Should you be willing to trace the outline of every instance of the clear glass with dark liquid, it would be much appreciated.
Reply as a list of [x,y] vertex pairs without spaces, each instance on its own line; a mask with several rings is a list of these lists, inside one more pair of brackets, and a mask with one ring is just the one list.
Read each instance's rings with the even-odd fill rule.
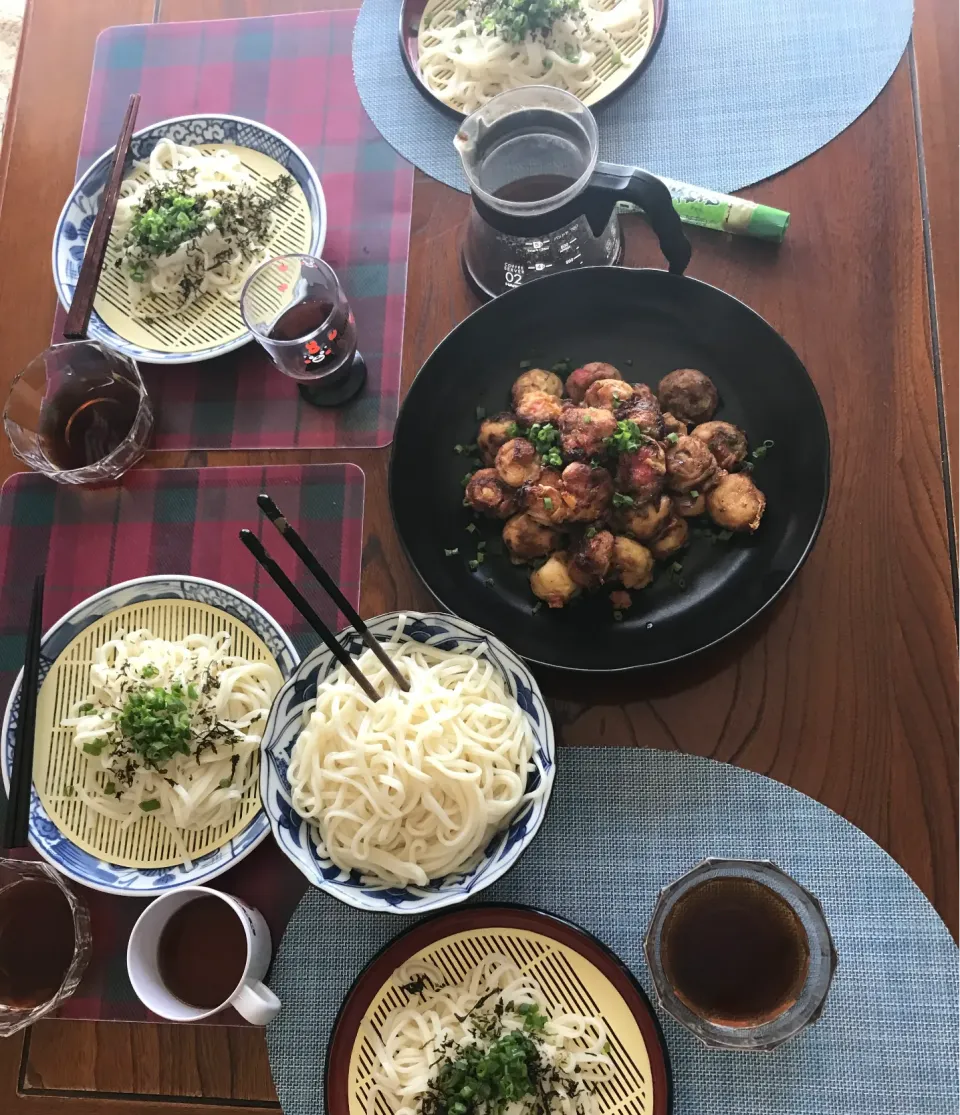
[[52,346],[28,365],[14,380],[4,413],[4,426],[15,454],[32,468],[61,482],[75,484],[115,481],[142,455],[149,443],[153,427],[153,412],[138,370],[134,362],[91,341],[82,341]]
[[8,1036],[54,1010],[76,989],[88,961],[91,947],[89,915],[83,903],[54,871],[44,864],[0,858],[0,1037]]
[[823,1010],[836,962],[836,953],[823,913],[815,897],[769,861],[707,860],[661,892],[644,945],[658,995],[665,1010],[713,1048],[770,1050],[814,1022]]
[[303,397],[316,405],[338,405],[355,396],[365,383],[366,369],[358,352],[356,322],[336,275],[326,262],[309,256],[296,254],[274,258],[261,265],[248,279],[241,295],[241,313],[247,326],[281,372],[298,382]]

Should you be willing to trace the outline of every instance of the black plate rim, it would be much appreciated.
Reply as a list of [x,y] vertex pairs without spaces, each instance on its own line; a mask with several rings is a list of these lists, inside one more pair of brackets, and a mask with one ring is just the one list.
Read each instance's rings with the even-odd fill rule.
[[[467,114],[463,113],[442,101],[427,85],[406,49],[405,26],[408,18],[409,0],[402,0],[398,28],[398,45],[405,68],[414,85],[429,103],[437,107],[446,115],[452,119],[460,122],[467,118]],[[667,21],[669,8],[669,0],[653,0],[655,19],[657,6],[660,6],[660,18],[654,30],[654,35],[647,53],[629,77],[617,87],[586,108],[593,112],[613,102],[630,88],[651,63],[659,47]]]
[[626,977],[647,1009],[662,1055],[666,1078],[666,1115],[672,1115],[674,1108],[674,1074],[670,1053],[658,1015],[638,978],[616,952],[596,935],[571,919],[526,903],[505,901],[480,901],[458,906],[451,910],[441,910],[429,915],[402,929],[381,947],[367,962],[351,983],[336,1013],[326,1045],[322,1091],[328,1112],[339,1110],[331,1102],[331,1051],[347,1007],[369,968],[410,933],[424,925],[473,909],[502,909],[532,914],[567,927],[591,940]]
[[[688,275],[680,275],[653,268],[620,268],[615,270],[651,272],[661,275],[666,282],[693,284],[716,293],[734,303],[777,337],[793,355],[797,369],[808,381],[822,421],[826,442],[825,459],[823,463],[824,488],[816,523],[808,541],[798,559],[777,590],[759,607],[729,631],[708,643],[679,655],[648,662],[614,666],[575,667],[519,653],[525,662],[569,673],[621,674],[645,671],[682,662],[720,645],[741,631],[769,609],[794,580],[816,543],[826,514],[831,484],[831,448],[829,427],[821,398],[806,367],[784,337],[761,315],[741,300],[716,286]],[[388,477],[388,496],[394,528],[406,557],[423,585],[442,608],[454,615],[461,616],[428,583],[412,555],[397,519],[395,495],[395,458],[396,436],[423,370],[457,332],[476,316],[489,310],[504,298],[514,297],[527,288],[563,279],[564,275],[608,271],[609,267],[597,266],[581,268],[535,279],[480,306],[450,330],[433,349],[416,374],[400,406],[395,427]],[[494,635],[512,647],[508,639],[494,630]],[[460,616],[470,622],[474,620]]]

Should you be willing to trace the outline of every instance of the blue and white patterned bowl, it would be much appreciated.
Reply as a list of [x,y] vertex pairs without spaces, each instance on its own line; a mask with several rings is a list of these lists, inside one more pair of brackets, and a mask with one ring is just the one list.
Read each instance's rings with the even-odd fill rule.
[[[80,632],[110,613],[143,601],[162,599],[192,600],[216,607],[243,622],[265,643],[285,678],[292,678],[300,659],[289,637],[274,619],[255,602],[234,589],[214,581],[188,576],[150,576],[121,583],[95,594],[68,612],[42,638],[40,661],[40,681],[44,679],[59,655]],[[44,809],[35,788],[31,792],[29,827],[30,843],[47,862],[72,880],[100,891],[142,897],[157,895],[181,886],[209,882],[250,853],[267,835],[271,827],[262,809],[230,843],[192,861],[190,868],[183,866],[143,869],[110,864],[79,848],[61,833]],[[5,790],[9,790],[23,671],[19,672],[6,706],[2,729],[2,774]]]
[[[134,161],[145,160],[160,139],[166,137],[187,145],[230,143],[266,154],[284,167],[303,191],[309,206],[312,225],[312,239],[308,254],[320,257],[324,246],[327,224],[325,199],[317,173],[302,151],[286,138],[263,124],[237,116],[200,114],[172,118],[151,125],[135,133],[131,142],[131,156]],[[60,303],[67,309],[73,299],[86,245],[108,177],[113,151],[112,147],[97,159],[75,185],[60,215],[53,240],[52,260],[54,280]],[[158,364],[177,364],[209,359],[234,350],[251,340],[249,330],[238,338],[196,351],[171,353],[142,348],[119,336],[94,312],[91,317],[88,336],[133,359]]]
[[[540,797],[523,805],[506,828],[491,838],[480,862],[467,872],[451,875],[424,887],[376,888],[362,882],[356,873],[343,871],[319,851],[311,836],[311,826],[293,810],[287,772],[292,749],[314,704],[318,684],[339,665],[326,647],[320,647],[304,659],[295,675],[283,688],[274,702],[263,737],[264,756],[261,765],[261,797],[277,844],[312,884],[360,910],[416,915],[450,906],[474,896],[501,877],[517,860],[543,823],[555,775],[555,744],[552,723],[537,682],[521,659],[493,635],[457,617],[436,613],[390,613],[367,621],[368,628],[381,642],[392,639],[402,618],[405,638],[449,650],[472,649],[484,643],[483,658],[493,663],[530,721],[534,742],[533,769],[528,778],[527,791],[544,787]],[[341,632],[338,639],[352,655],[359,655],[366,646],[352,627]]]

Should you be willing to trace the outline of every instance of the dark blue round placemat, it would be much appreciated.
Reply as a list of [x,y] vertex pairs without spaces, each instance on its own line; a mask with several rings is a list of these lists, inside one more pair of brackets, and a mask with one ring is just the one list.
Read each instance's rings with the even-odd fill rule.
[[[892,74],[908,41],[912,19],[913,0],[692,0],[670,0],[663,38],[651,65],[621,97],[597,110],[602,159],[640,167],[694,185],[730,193],[788,168],[832,139],[868,107]],[[356,23],[353,54],[355,80],[365,109],[382,135],[400,154],[429,175],[459,190],[467,189],[453,144],[456,122],[417,91],[402,60],[398,36],[400,0],[365,0]]]
[[[839,954],[839,966],[823,1018],[801,1036],[768,1055],[710,1052],[670,1018],[660,1014],[673,1069],[676,1115],[955,1115],[957,1109],[958,954],[948,930],[926,898],[894,860],[860,830],[813,799],[770,779],[719,762],[644,749],[560,748],[554,794],[543,829],[512,871],[481,895],[479,900],[521,902],[570,918],[612,948],[651,992],[641,944],[659,889],[708,855],[772,859],[821,899]],[[273,1076],[285,1115],[316,1115],[323,1111],[322,1087],[326,1048],[333,1020],[350,986],[377,950],[417,919],[361,913],[314,889],[300,903],[280,944],[269,982],[285,1005],[266,1035]]]

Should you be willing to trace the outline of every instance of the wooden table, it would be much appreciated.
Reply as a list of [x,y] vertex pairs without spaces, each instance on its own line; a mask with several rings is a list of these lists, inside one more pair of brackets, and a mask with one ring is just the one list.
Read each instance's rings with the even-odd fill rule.
[[[861,827],[904,866],[957,934],[957,723],[956,568],[947,447],[957,453],[957,8],[950,0],[918,0],[915,37],[891,81],[866,113],[822,151],[746,195],[793,212],[788,238],[782,247],[695,233],[691,273],[745,300],[784,334],[807,366],[825,403],[833,446],[832,491],[823,533],[797,581],[765,618],[714,653],[673,671],[602,682],[543,679],[563,744],[655,746],[714,757],[773,776],[817,798]],[[349,6],[347,0],[31,0],[0,164],[0,305],[3,315],[0,390],[48,340],[56,301],[48,266],[51,230],[73,178],[94,43],[99,30],[115,24],[261,14]],[[253,1030],[52,1021],[0,1044],[0,1109],[13,1115],[227,1111],[278,1110],[261,1034]],[[456,239],[467,198],[417,174],[403,363],[406,384],[437,342],[475,306],[456,263]],[[362,609],[364,615],[431,603],[403,557],[387,510],[387,450],[354,452],[199,453],[153,456],[151,466],[350,459],[363,466],[367,476]],[[628,264],[661,266],[651,235],[638,223],[627,228]],[[17,469],[4,440],[0,450],[0,479]]]

